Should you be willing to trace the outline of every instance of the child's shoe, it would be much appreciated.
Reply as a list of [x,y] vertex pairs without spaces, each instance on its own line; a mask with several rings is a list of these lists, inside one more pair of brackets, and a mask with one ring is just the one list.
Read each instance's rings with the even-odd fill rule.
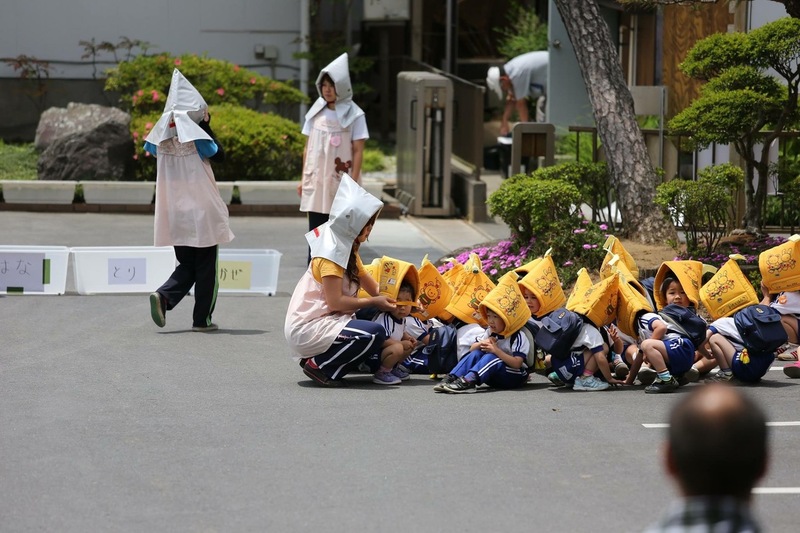
[[452,374],[446,374],[438,384],[433,387],[434,392],[445,392],[445,386],[453,382],[459,378]]
[[637,375],[637,378],[642,385],[648,385],[652,384],[655,380],[657,376],[657,372],[653,369],[649,367],[642,367]]
[[550,381],[555,387],[564,387],[565,383],[561,380],[556,372],[552,372],[547,375],[547,377]]
[[784,361],[798,361],[798,353],[800,350],[800,345],[789,343],[788,342],[779,347],[776,351],[776,359]]
[[462,377],[457,379],[449,384],[445,385],[443,392],[452,393],[472,393],[476,392],[476,382],[469,381]]
[[384,385],[396,385],[402,383],[401,379],[392,373],[392,371],[383,371],[379,369],[373,376],[373,383]]
[[573,390],[582,391],[601,391],[610,388],[610,384],[590,375],[591,376],[580,376],[575,379]]
[[784,366],[783,371],[786,376],[790,378],[800,378],[800,362],[795,363]]
[[391,373],[402,381],[410,380],[411,376],[410,374],[402,365],[398,365],[393,368]]
[[616,360],[613,364],[612,370],[616,378],[620,380],[624,380],[628,376],[629,372],[629,368],[627,364],[620,360]]
[[666,381],[659,379],[654,380],[650,385],[645,388],[645,393],[666,393],[671,392],[677,389],[679,385],[676,379],[671,376],[669,380]]
[[689,383],[693,383],[699,381],[700,373],[698,369],[692,366],[686,373],[684,373],[682,377],[678,380],[680,385],[682,386]]
[[727,372],[720,370],[705,379],[705,383],[709,383],[728,382],[732,379],[733,375],[732,371],[729,369]]

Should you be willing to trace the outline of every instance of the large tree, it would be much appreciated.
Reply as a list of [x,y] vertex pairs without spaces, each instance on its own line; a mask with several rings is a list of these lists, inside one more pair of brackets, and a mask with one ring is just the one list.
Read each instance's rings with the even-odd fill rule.
[[636,120],[633,99],[627,86],[609,29],[602,17],[596,0],[554,0],[569,35],[588,93],[598,131],[606,154],[612,185],[616,192],[627,237],[645,243],[661,243],[677,239],[676,231],[663,212],[654,202],[656,187],[660,182],[649,157],[643,136]]
[[696,43],[680,67],[689,76],[706,82],[700,97],[669,122],[670,131],[688,134],[696,146],[703,148],[713,143],[732,145],[745,163],[745,205],[744,226],[749,233],[760,233],[763,228],[762,210],[766,196],[770,167],[770,146],[784,130],[798,123],[798,95],[800,88],[800,19],[786,17],[767,24],[748,33],[721,33],[712,35]]

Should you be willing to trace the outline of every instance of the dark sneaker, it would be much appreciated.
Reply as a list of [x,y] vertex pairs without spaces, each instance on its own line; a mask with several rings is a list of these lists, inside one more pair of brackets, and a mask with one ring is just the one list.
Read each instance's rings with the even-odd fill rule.
[[346,386],[346,382],[343,380],[334,380],[325,375],[322,370],[315,366],[313,366],[307,361],[303,369],[304,374],[310,378],[318,385],[325,387],[342,387]]
[[152,292],[149,297],[151,317],[155,324],[159,327],[165,327],[165,308],[161,295],[157,292]]
[[217,325],[213,323],[212,324],[205,326],[193,326],[192,329],[193,332],[211,332],[216,331],[219,329],[218,325]]
[[637,378],[642,385],[648,385],[652,384],[655,380],[657,376],[657,372],[653,369],[649,367],[642,367],[638,373]]
[[680,386],[675,378],[671,377],[669,380],[665,381],[660,379],[656,379],[653,383],[645,388],[645,393],[666,393],[671,392],[675,390]]
[[446,374],[442,379],[437,385],[433,387],[434,392],[445,392],[445,386],[453,382],[459,378],[457,376],[450,374]]
[[458,379],[446,385],[443,392],[452,393],[472,393],[476,392],[476,384],[463,378],[458,378]]

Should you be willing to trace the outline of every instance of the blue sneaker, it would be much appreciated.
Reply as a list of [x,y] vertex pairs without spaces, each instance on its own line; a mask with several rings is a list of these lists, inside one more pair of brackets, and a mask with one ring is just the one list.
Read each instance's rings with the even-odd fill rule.
[[576,378],[573,389],[579,391],[601,391],[610,388],[610,384],[590,375],[591,376],[580,376]]
[[404,369],[401,365],[397,365],[392,369],[391,373],[402,381],[410,380],[411,376],[410,373]]
[[397,385],[403,382],[402,380],[390,371],[384,371],[378,370],[373,376],[373,383],[384,385]]

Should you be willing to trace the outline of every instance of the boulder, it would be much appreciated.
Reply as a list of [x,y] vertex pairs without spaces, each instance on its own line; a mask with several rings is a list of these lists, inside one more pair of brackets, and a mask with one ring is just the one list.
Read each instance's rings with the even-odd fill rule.
[[130,115],[118,109],[91,104],[70,103],[66,108],[50,108],[42,114],[36,133],[35,146],[41,152],[37,164],[39,180],[118,180],[131,179],[134,147],[129,128]]

